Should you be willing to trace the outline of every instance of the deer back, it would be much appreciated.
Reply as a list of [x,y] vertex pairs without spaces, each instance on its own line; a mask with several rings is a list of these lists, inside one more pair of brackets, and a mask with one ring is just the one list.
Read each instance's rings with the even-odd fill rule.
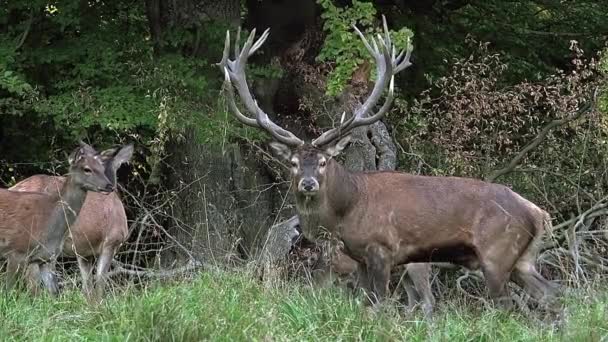
[[4,254],[9,251],[20,254],[25,254],[34,247],[38,245],[38,242],[46,239],[47,230],[43,229],[54,208],[54,203],[59,197],[45,194],[30,192],[18,194],[5,189],[0,189],[0,254]]
[[[86,199],[78,217],[72,226],[63,248],[65,254],[73,256],[77,255],[88,256],[99,254],[104,244],[111,243],[120,244],[126,239],[128,226],[124,207],[117,193],[113,192],[107,195],[88,191]],[[41,192],[52,195],[57,195],[67,179],[60,176],[34,175],[18,183],[8,190],[15,191],[30,191]]]

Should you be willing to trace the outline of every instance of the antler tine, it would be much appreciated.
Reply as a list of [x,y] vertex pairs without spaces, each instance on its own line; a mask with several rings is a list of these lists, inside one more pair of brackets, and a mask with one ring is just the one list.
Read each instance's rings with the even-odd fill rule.
[[[250,126],[266,130],[272,137],[278,141],[291,146],[298,146],[304,143],[303,141],[290,132],[272,122],[268,116],[258,105],[251,94],[247,83],[245,70],[248,58],[263,45],[269,34],[269,29],[265,30],[263,34],[255,41],[255,28],[250,34],[247,40],[243,46],[239,48],[240,28],[237,32],[237,39],[234,50],[235,53],[234,60],[230,60],[229,54],[230,48],[230,35],[228,30],[222,59],[218,64],[224,74],[225,82],[228,95],[228,101],[229,107],[238,120],[243,123]],[[238,93],[242,103],[249,113],[255,115],[255,118],[244,115],[239,109],[236,103],[235,87]]]
[[227,29],[225,43],[221,61],[217,63],[223,73],[229,59],[230,41],[230,33]]
[[[234,54],[235,58],[238,58],[238,55],[239,57],[241,53],[240,49],[241,33],[241,28],[240,25],[237,29],[236,38],[234,46]],[[255,27],[252,31],[252,32],[255,36]]]
[[[348,133],[353,129],[360,126],[369,125],[379,120],[387,113],[391,106],[394,98],[394,75],[406,68],[410,66],[411,45],[404,49],[396,56],[396,49],[392,42],[385,17],[383,15],[383,35],[378,34],[376,39],[372,36],[370,37],[371,43],[356,26],[353,26],[354,30],[361,39],[366,48],[375,60],[377,75],[377,79],[371,94],[368,98],[355,112],[350,118],[343,122],[338,127],[328,130],[312,142],[313,146],[321,147]],[[368,114],[377,103],[386,87],[390,88],[382,107],[374,114],[368,117]]]
[[255,43],[251,49],[249,54],[250,56],[262,46],[268,37],[270,32],[270,28],[267,28],[263,33],[261,36]]
[[[413,48],[411,44],[408,44],[408,47],[402,50],[398,56],[396,60],[400,61],[395,67],[394,73],[396,74],[412,65],[411,60],[410,62],[411,55]],[[404,54],[405,52],[405,56],[403,56]]]
[[229,72],[226,67],[224,70],[225,74],[225,85],[226,85],[225,89],[227,90],[229,99],[228,103],[233,113],[239,121],[247,125],[255,127],[259,127],[259,126],[256,120],[248,117],[242,114],[238,108],[236,104],[236,98],[234,93],[234,89],[230,80]]

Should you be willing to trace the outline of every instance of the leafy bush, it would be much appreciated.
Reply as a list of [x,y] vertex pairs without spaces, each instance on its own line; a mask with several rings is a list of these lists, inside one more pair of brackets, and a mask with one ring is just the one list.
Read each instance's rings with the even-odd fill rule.
[[[353,25],[357,26],[361,32],[368,36],[382,32],[382,28],[374,25],[377,12],[373,3],[356,0],[351,1],[353,6],[337,7],[332,0],[317,0],[323,9],[322,18],[324,22],[323,29],[327,34],[322,48],[317,57],[317,61],[331,63],[334,67],[328,76],[327,87],[327,95],[334,96],[339,94],[344,88],[356,69],[365,61],[370,59],[369,53],[353,29]],[[408,47],[414,34],[407,28],[402,28],[396,31],[389,30],[396,47]]]

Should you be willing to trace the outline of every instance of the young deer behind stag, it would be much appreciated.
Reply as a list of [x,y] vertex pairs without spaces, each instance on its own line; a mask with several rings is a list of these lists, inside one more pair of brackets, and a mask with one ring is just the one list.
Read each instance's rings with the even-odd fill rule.
[[79,147],[69,156],[69,171],[66,181],[59,192],[51,195],[37,192],[19,192],[0,189],[0,255],[7,260],[7,277],[6,284],[7,288],[12,288],[20,271],[29,266],[33,267],[36,274],[39,272],[41,280],[52,294],[58,294],[58,288],[53,271],[55,261],[61,249],[67,232],[78,216],[86,197],[88,191],[107,193],[113,192],[113,185],[106,175],[104,165],[101,156],[90,146],[82,142]]
[[[88,194],[79,215],[71,226],[62,249],[63,256],[73,257],[77,259],[82,279],[82,288],[86,298],[95,299],[100,299],[103,294],[106,281],[105,277],[115,253],[128,236],[128,228],[127,219],[124,207],[116,190],[116,173],[122,164],[127,162],[131,159],[133,152],[133,145],[129,144],[120,148],[114,148],[106,150],[100,153],[106,176],[114,186],[115,191],[107,195],[93,192]],[[42,175],[34,175],[14,185],[8,190],[26,192],[41,192],[52,195],[59,193],[66,181],[66,177]],[[92,281],[93,258],[97,258],[97,264],[94,285]],[[27,273],[36,278],[35,268]]]

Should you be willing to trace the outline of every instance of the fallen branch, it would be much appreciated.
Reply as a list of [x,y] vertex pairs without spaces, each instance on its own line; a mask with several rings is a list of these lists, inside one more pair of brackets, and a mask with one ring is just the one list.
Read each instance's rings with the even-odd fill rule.
[[209,266],[195,260],[190,260],[186,265],[168,270],[157,270],[138,267],[127,266],[121,263],[116,262],[112,263],[115,265],[114,269],[107,273],[108,278],[119,275],[128,275],[143,278],[151,278],[160,279],[177,277],[187,273],[190,273],[200,268]]

